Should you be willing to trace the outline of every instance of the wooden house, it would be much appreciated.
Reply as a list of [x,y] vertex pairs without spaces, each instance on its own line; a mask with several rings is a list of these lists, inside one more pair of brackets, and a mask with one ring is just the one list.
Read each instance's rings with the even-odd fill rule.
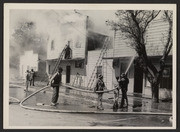
[[[129,78],[130,82],[128,88],[128,93],[139,93],[143,95],[151,97],[152,93],[151,92],[151,87],[141,68],[134,65],[135,58],[137,57],[135,50],[131,48],[128,42],[129,40],[125,38],[124,39],[123,33],[119,30],[118,30],[114,32],[114,42],[113,47],[114,45],[113,51],[109,51],[108,55],[103,58],[105,70],[104,71],[104,76],[106,73],[107,80],[106,82],[112,87],[113,87],[115,82],[116,82],[116,77],[119,77],[121,73],[124,73],[128,67],[129,65],[130,67],[127,73],[127,77]],[[159,61],[162,56],[164,48],[165,43],[167,38],[168,28],[169,27],[168,23],[164,21],[161,19],[155,19],[149,26],[146,35],[146,48],[148,56],[149,57],[150,57],[154,65],[158,68],[159,64]],[[166,65],[165,69],[163,73],[163,77],[160,83],[160,90],[159,94],[161,99],[164,98],[171,98],[172,96],[171,91],[172,93],[172,55],[173,55],[172,51],[171,51],[166,61]],[[132,61],[133,63],[130,62]]]

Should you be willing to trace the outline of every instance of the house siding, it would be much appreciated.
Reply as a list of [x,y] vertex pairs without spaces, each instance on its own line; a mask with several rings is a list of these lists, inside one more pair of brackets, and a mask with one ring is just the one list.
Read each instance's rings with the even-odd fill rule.
[[[168,30],[169,26],[167,22],[162,20],[155,20],[148,26],[145,39],[146,45],[147,54],[150,56],[153,56],[162,55],[163,53],[165,42],[166,44]],[[134,56],[136,54],[134,49],[131,48],[129,44],[130,41],[126,38],[124,37],[122,32],[120,30],[116,30],[118,31],[115,31],[114,40],[114,57],[132,56]],[[171,56],[172,54],[172,50],[170,54]]]
[[[87,81],[86,85],[86,87],[89,81],[93,71],[95,67],[96,66],[102,66],[102,63],[101,63],[98,65],[96,65],[97,59],[98,61],[99,55],[100,57],[101,50],[98,50],[94,51],[88,51],[88,62],[86,66],[87,70],[87,78],[85,79],[87,79],[86,83]],[[95,80],[93,84],[92,86],[96,85],[95,84]],[[97,70],[98,69],[96,69],[95,74]]]
[[[72,50],[72,58],[83,58],[85,57],[86,39],[87,30],[86,27],[87,18],[84,16],[77,14],[78,15],[73,14],[71,15],[66,16],[61,20],[65,21],[59,25],[53,34],[54,35],[49,36],[49,38],[47,48],[47,58],[48,60],[53,59],[57,59],[62,51],[66,44],[68,44],[68,40],[70,43],[70,47]],[[53,43],[54,43],[54,47],[52,50],[51,45]],[[74,18],[74,20],[70,20],[70,18]]]
[[122,32],[119,30],[117,31],[115,31],[114,38],[115,38],[114,41],[114,57],[130,56],[131,56],[135,55],[135,51],[127,45],[130,43],[128,43],[129,41],[128,39],[124,39],[126,38],[124,37]]

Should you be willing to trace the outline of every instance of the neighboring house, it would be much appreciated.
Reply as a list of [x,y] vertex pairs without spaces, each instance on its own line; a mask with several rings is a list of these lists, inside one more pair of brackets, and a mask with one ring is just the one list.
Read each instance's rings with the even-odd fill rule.
[[22,54],[20,57],[20,66],[19,64],[20,72],[20,76],[21,78],[25,78],[26,72],[28,70],[30,71],[32,69],[35,71],[37,76],[43,76],[45,74],[46,66],[45,62],[40,60],[39,59],[38,55],[39,56],[37,53],[33,53],[33,50],[29,50],[31,51],[25,51],[23,56]]
[[19,64],[20,68],[20,76],[23,78],[25,78],[26,72],[28,70],[34,69],[34,71],[37,71],[38,69],[38,54],[33,53],[32,49],[31,51],[25,51],[23,56],[22,54],[20,57],[20,66]]
[[[143,95],[151,97],[152,93],[151,92],[151,88],[150,84],[144,74],[142,70],[139,66],[134,64],[137,56],[134,49],[131,48],[128,44],[128,40],[124,38],[122,32],[117,30],[114,35],[114,44],[113,53],[109,52],[109,53],[114,54],[103,58],[104,62],[105,62],[104,67],[106,67],[106,71],[103,73],[108,75],[107,76],[110,84],[113,88],[113,82],[116,82],[115,76],[116,77],[120,76],[121,73],[125,72],[130,63],[133,58],[133,56],[136,56],[127,73],[127,77],[128,77],[130,81],[128,89],[129,94],[130,93],[140,93]],[[146,45],[147,53],[150,58],[157,68],[158,68],[159,64],[159,61],[162,56],[166,39],[167,39],[168,23],[163,21],[164,20],[157,19],[159,20],[154,20],[148,28],[146,36]],[[160,90],[159,94],[161,99],[164,98],[170,98],[173,96],[171,95],[172,89],[172,51],[171,51],[167,59],[165,69],[163,73],[163,77],[160,83]],[[107,74],[107,71],[110,71],[111,69],[112,73],[111,75],[110,72]]]

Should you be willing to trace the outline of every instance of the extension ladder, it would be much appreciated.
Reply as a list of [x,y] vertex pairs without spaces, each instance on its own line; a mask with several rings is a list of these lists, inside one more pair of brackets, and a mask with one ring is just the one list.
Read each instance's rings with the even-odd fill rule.
[[99,56],[98,60],[96,62],[95,66],[93,70],[90,78],[87,85],[88,86],[86,87],[91,89],[96,77],[96,67],[101,64],[102,60],[103,57],[107,50],[107,47],[110,41],[110,37],[106,37],[104,41],[104,43]]
[[[53,70],[52,74],[49,79],[52,79],[51,78],[55,73],[57,69],[60,64],[60,63],[63,58],[64,53],[67,46],[67,44],[63,49],[60,55],[59,56],[58,61],[57,61]],[[47,81],[48,79],[47,77],[44,81]],[[42,80],[41,79],[41,81],[42,81]],[[49,85],[49,82],[48,83]]]

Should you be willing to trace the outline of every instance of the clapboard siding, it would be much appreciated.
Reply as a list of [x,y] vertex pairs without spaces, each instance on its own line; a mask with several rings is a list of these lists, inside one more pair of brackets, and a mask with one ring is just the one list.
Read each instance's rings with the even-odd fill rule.
[[103,71],[104,81],[107,88],[108,89],[113,89],[114,87],[115,81],[114,83],[115,79],[114,70],[112,66],[113,59],[103,59]]
[[[87,78],[86,83],[87,81],[86,86],[89,80],[96,65],[96,63],[100,55],[101,51],[102,50],[97,50],[95,51],[88,51],[88,63],[86,67],[87,69],[87,76],[86,80]],[[101,64],[98,66],[102,66],[102,62]],[[94,82],[95,84],[95,81]]]
[[105,52],[104,57],[112,57],[114,52],[113,49],[107,49],[106,54]]
[[[152,22],[148,27],[145,38],[146,44],[147,55],[148,54],[150,56],[162,55],[163,53],[165,42],[166,44],[168,30],[169,26],[167,22],[164,21],[159,19]],[[114,50],[114,57],[131,56],[135,54],[135,50],[133,49],[128,45],[130,40],[126,38],[124,38],[122,32],[118,30],[118,31],[115,32]],[[172,54],[172,51],[169,53]]]
[[[168,34],[168,30],[169,26],[168,23],[162,20],[161,21],[159,20],[158,22],[154,22],[149,25],[146,35],[146,40],[147,46],[146,44],[147,54],[151,56],[162,55],[163,53],[164,47],[166,43]],[[172,54],[172,53],[173,52],[169,53]]]
[[118,30],[118,32],[117,30],[115,34],[114,38],[115,36],[114,40],[115,38],[114,43],[114,57],[130,56],[134,55],[135,54],[134,50],[129,47],[128,48],[128,44],[129,40],[128,39],[124,39],[126,38],[122,35],[122,32]]
[[[47,58],[48,60],[53,59],[57,59],[65,46],[68,42],[69,40],[70,44],[70,48],[72,49],[72,58],[85,58],[85,52],[87,36],[86,35],[87,31],[86,26],[86,17],[76,14],[70,14],[67,16],[65,16],[61,18],[63,22],[58,25],[56,29],[52,29],[52,31],[53,33],[49,35],[49,38],[47,48]],[[74,18],[74,20],[69,20],[71,19],[66,20],[66,18],[72,16],[70,17]],[[52,42],[54,45],[54,49],[51,48]]]

